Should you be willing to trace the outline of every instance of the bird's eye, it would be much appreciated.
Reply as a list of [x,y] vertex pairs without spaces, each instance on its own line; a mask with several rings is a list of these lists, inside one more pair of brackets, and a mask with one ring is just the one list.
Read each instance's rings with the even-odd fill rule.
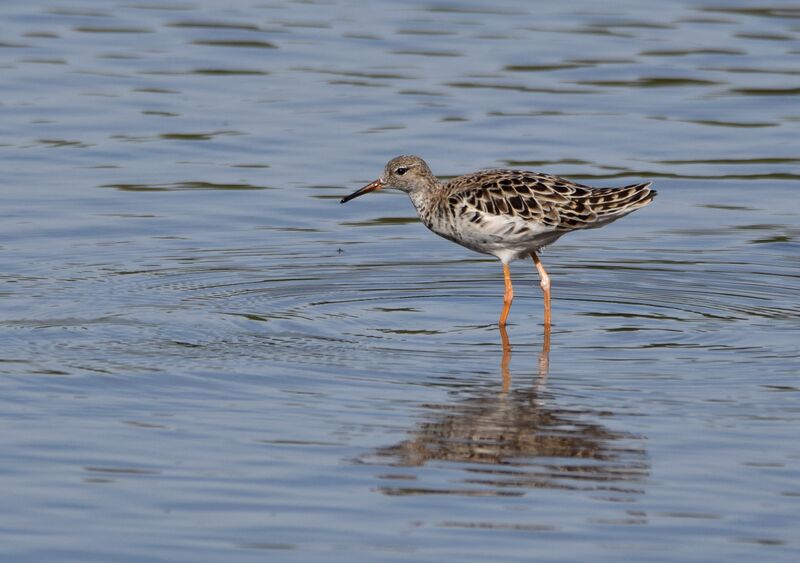
[[397,175],[404,175],[408,170],[408,168],[406,167],[398,167],[395,171]]

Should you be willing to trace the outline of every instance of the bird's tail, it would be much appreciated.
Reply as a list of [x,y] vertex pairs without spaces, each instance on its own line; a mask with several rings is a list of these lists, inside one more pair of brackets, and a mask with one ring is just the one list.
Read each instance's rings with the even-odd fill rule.
[[651,183],[647,182],[615,188],[594,188],[584,201],[597,215],[600,220],[619,217],[650,204],[657,194],[656,190],[650,189]]

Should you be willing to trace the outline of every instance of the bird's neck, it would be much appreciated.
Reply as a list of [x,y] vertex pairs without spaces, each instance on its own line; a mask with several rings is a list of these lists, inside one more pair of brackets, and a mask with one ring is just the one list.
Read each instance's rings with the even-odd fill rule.
[[439,201],[443,192],[443,187],[438,181],[433,180],[430,184],[408,193],[409,197],[423,222],[430,227],[430,222],[435,213]]

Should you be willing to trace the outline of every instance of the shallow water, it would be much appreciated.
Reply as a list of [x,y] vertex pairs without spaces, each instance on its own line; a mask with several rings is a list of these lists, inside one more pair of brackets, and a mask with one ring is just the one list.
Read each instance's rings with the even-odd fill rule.
[[[795,561],[799,556],[800,470],[798,357],[800,292],[798,175],[800,12],[793,7],[734,3],[578,3],[537,6],[528,3],[248,2],[12,2],[3,3],[0,44],[2,181],[0,355],[2,397],[0,554],[13,561],[466,560],[750,560]],[[402,195],[380,192],[340,206],[337,199],[377,176],[388,157],[419,153],[443,177],[484,167],[511,166],[550,172],[602,186],[652,179],[660,193],[654,204],[610,226],[565,237],[542,255],[553,281],[554,328],[546,343],[538,283],[531,261],[512,264],[516,294],[506,348],[495,324],[502,300],[500,264],[428,234]]]

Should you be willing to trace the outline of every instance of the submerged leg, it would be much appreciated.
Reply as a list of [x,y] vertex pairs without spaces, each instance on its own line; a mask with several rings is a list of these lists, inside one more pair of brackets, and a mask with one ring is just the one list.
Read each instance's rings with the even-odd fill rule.
[[509,268],[508,264],[503,263],[503,268],[505,287],[503,303],[504,307],[500,317],[499,323],[500,327],[505,326],[512,302],[514,297]]
[[531,256],[534,262],[540,277],[540,285],[543,291],[544,309],[544,323],[545,327],[549,327],[551,324],[551,318],[550,279],[541,262],[535,252],[531,252]]
[[539,357],[538,372],[538,378],[539,384],[543,384],[546,382],[549,370],[549,358],[551,334],[551,326],[547,323],[544,327],[544,332],[541,350]]
[[504,393],[510,389],[511,377],[509,369],[509,365],[511,356],[511,347],[505,327],[502,324],[498,326],[501,336],[502,349],[501,368],[501,372],[503,379],[502,389]]

